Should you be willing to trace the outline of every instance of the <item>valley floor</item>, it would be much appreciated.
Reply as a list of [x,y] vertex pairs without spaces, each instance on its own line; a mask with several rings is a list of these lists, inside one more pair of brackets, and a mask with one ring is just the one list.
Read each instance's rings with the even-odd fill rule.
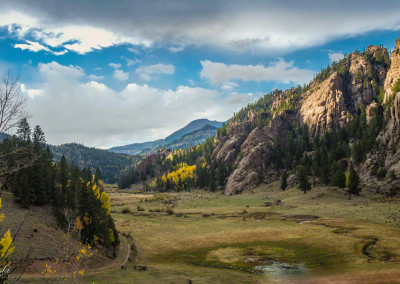
[[[278,184],[262,185],[253,191],[239,195],[227,197],[219,193],[208,193],[200,190],[185,193],[149,194],[134,194],[130,192],[110,192],[114,218],[119,231],[135,244],[137,253],[133,255],[134,261],[127,264],[127,269],[88,276],[85,281],[99,283],[400,283],[400,199],[384,197],[365,192],[349,200],[344,191],[333,187],[317,187],[305,195],[296,188],[280,191]],[[134,268],[139,265],[148,267],[146,272]]]

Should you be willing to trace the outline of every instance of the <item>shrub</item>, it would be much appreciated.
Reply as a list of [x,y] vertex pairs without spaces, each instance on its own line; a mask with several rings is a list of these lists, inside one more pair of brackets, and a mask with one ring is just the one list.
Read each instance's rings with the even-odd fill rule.
[[145,211],[145,210],[141,205],[137,205],[137,211]]
[[167,214],[168,215],[173,215],[174,213],[173,209],[168,206],[167,206],[165,210],[165,211]]
[[130,208],[126,207],[124,207],[121,212],[124,214],[126,214],[131,213],[131,212]]

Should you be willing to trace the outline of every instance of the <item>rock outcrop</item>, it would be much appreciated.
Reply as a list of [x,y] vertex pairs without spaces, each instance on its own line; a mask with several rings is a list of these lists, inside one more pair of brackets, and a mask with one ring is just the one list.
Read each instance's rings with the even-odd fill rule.
[[[284,140],[287,136],[287,132],[302,125],[308,125],[310,139],[319,134],[343,127],[360,111],[361,107],[365,108],[367,125],[370,125],[373,118],[382,115],[382,106],[377,103],[380,92],[385,89],[385,102],[391,93],[391,87],[400,77],[400,38],[396,42],[396,49],[391,53],[391,63],[386,48],[370,45],[363,53],[355,52],[350,54],[340,62],[324,71],[320,77],[307,86],[303,92],[300,87],[281,92],[273,93],[271,99],[264,99],[262,111],[256,109],[249,108],[246,114],[242,114],[241,121],[232,123],[228,135],[220,140],[212,155],[214,161],[231,164],[235,169],[228,179],[225,189],[227,195],[239,193],[253,188],[263,181],[279,176],[278,172],[271,167],[271,160],[276,152],[272,151],[275,141]],[[371,171],[376,167],[376,159],[380,160],[388,171],[392,171],[400,177],[400,154],[387,154],[377,151],[369,154],[367,161],[359,169],[360,175],[364,182],[380,184],[377,178],[371,175]],[[392,118],[386,123],[387,129],[377,138],[379,143],[391,150],[394,145],[400,146],[400,93],[398,93],[390,110]],[[267,126],[254,128],[254,125],[261,125],[259,121],[268,122]],[[349,157],[345,164],[351,162]]]
[[160,155],[163,156],[163,155],[166,156],[172,151],[169,149],[163,148],[162,150],[161,148],[157,154],[152,154],[147,156],[137,165],[137,169],[139,174],[148,172],[150,169],[155,167],[160,157]]
[[392,51],[391,56],[391,62],[389,71],[387,73],[384,85],[385,91],[384,99],[384,103],[388,102],[392,93],[391,87],[400,77],[400,38],[396,40],[396,42],[395,49]]
[[[358,110],[361,105],[369,105],[373,100],[377,98],[380,86],[383,84],[386,77],[387,70],[384,61],[382,61],[385,56],[388,56],[386,48],[379,48],[378,46],[370,45],[365,52],[364,56],[362,53],[356,52],[349,55],[350,65],[349,70],[350,80],[346,87],[348,93],[347,96],[347,106],[353,110]],[[380,64],[372,64],[371,61],[367,60],[365,55],[366,55],[371,57],[372,60]]]
[[231,126],[231,130],[228,136],[224,137],[219,143],[212,155],[212,158],[216,160],[217,162],[230,163],[234,162],[240,150],[242,144],[245,140],[250,130],[250,123],[246,122],[247,123],[242,123]]
[[238,193],[255,187],[263,180],[263,176],[268,168],[272,153],[270,150],[269,145],[274,141],[280,137],[285,137],[288,130],[290,130],[290,123],[294,117],[286,112],[283,113],[270,121],[269,125],[263,128],[256,127],[248,136],[241,146],[240,152],[235,163],[237,169],[230,175],[225,188],[225,194],[229,195]]
[[343,126],[347,121],[347,109],[344,102],[343,81],[340,75],[336,71],[330,77],[307,92],[304,101],[303,101],[300,109],[300,113],[303,123],[309,125],[311,135],[314,135],[318,133],[322,133],[326,130],[330,130],[335,127]]
[[368,125],[370,124],[372,120],[378,113],[378,104],[374,101],[366,107],[365,112],[366,110],[366,121]]

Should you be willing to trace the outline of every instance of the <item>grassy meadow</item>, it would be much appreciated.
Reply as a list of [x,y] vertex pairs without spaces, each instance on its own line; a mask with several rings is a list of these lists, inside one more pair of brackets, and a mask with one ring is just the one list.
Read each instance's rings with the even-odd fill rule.
[[[261,186],[250,192],[228,197],[220,193],[210,193],[199,190],[181,193],[147,194],[113,190],[109,191],[114,218],[118,229],[131,244],[135,244],[136,252],[131,255],[133,263],[128,263],[126,270],[117,269],[112,272],[98,273],[87,277],[85,281],[99,283],[400,283],[400,219],[400,199],[383,197],[364,192],[350,200],[343,190],[332,187],[317,187],[305,195],[295,187],[284,191],[279,190],[279,183]],[[147,266],[146,272],[134,268],[138,265]]]

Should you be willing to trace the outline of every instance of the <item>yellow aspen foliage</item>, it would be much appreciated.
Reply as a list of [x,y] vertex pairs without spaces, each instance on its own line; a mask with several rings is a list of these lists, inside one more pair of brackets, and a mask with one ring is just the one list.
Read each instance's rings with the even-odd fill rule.
[[5,234],[4,234],[3,238],[0,239],[0,248],[1,246],[0,253],[0,258],[3,259],[8,257],[13,251],[15,247],[12,247],[12,239],[10,230],[9,228]]
[[100,188],[95,182],[92,187],[93,192],[96,198],[99,199],[100,197]]
[[51,268],[51,266],[46,263],[44,268],[43,269],[41,273],[47,278],[47,277],[52,275],[56,273],[56,270]]
[[79,217],[77,218],[76,219],[76,220],[74,224],[77,231],[79,231],[83,229],[83,225]]
[[[8,229],[4,235],[0,240],[0,260],[2,261],[6,261],[7,257],[12,253],[15,247],[12,246],[13,242],[13,238],[12,240],[10,229]],[[4,219],[4,214],[0,214],[0,221],[1,223]],[[1,197],[0,200],[0,209],[2,206],[1,201]]]
[[102,208],[104,208],[109,216],[111,208],[110,205],[109,200],[110,200],[106,192],[103,191],[101,194],[100,199],[102,203]]
[[91,224],[91,219],[90,218],[86,216],[87,212],[83,218],[84,223],[87,225]]
[[190,184],[193,180],[194,178],[194,174],[196,170],[196,165],[194,165],[190,166],[183,162],[184,163],[180,163],[177,165],[178,169],[168,174],[165,180],[163,176],[162,180],[163,182],[169,180],[174,184],[175,190],[182,190],[184,189],[186,185]]
[[112,230],[110,228],[109,230],[109,239],[110,243],[113,243],[115,240],[114,234]]

